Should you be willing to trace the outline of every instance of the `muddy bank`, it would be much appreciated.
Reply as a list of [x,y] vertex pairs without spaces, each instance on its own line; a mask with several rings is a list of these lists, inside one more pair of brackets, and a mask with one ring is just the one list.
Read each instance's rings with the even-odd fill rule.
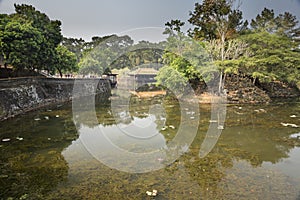
[[[69,101],[73,98],[73,89],[75,81],[74,79],[56,79],[50,78],[37,77],[33,78],[4,79],[0,79],[0,121],[14,116],[20,114],[43,107],[49,105],[57,103]],[[101,98],[105,99],[109,98],[111,93],[110,89],[110,85],[108,81],[103,79],[77,79],[76,84],[77,88],[80,88],[80,95],[85,96],[94,92]]]

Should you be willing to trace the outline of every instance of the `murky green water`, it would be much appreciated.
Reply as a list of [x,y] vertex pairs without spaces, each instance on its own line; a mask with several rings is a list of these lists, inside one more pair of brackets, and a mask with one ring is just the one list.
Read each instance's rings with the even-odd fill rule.
[[[71,105],[56,106],[0,123],[0,169],[0,199],[158,199],[300,199],[300,141],[295,134],[300,134],[300,129],[287,124],[300,125],[300,102],[292,103],[277,103],[269,105],[227,106],[227,113],[225,125],[221,136],[212,151],[205,158],[199,158],[199,149],[204,139],[210,123],[210,105],[200,105],[200,123],[197,135],[187,152],[173,163],[159,170],[146,173],[126,173],[108,167],[91,155],[91,149],[87,148],[73,122],[72,109]],[[177,101],[165,99],[156,98],[141,101],[137,99],[131,99],[129,113],[125,113],[125,122],[116,122],[113,113],[123,115],[122,105],[113,112],[109,103],[103,103],[96,106],[98,125],[89,119],[89,113],[85,114],[84,124],[77,126],[91,128],[100,127],[113,137],[118,138],[118,130],[122,125],[138,124],[147,127],[147,123],[152,122],[156,124],[156,135],[163,139],[163,143],[158,142],[146,147],[130,142],[121,142],[120,146],[125,145],[132,151],[139,152],[162,147],[174,138],[180,124],[180,109]],[[158,194],[155,198],[147,196],[146,191],[158,190]],[[156,112],[155,105],[164,108],[164,112]],[[88,138],[93,141],[94,135],[90,134]],[[190,123],[192,127],[194,117],[191,117]]]

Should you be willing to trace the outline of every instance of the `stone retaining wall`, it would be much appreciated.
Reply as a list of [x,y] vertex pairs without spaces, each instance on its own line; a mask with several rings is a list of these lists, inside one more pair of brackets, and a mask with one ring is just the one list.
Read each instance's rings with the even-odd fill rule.
[[293,98],[298,97],[300,96],[300,92],[298,88],[296,87],[293,88],[286,84],[278,81],[276,82],[266,83],[262,83],[261,82],[260,87],[264,89],[268,95],[272,98]]
[[267,103],[271,101],[271,99],[265,91],[258,87],[254,85],[252,81],[247,77],[242,77],[234,75],[230,75],[232,76],[227,76],[225,82],[225,89],[227,90],[228,100],[229,103],[236,103],[240,104],[247,103],[255,103],[253,104],[260,103]]
[[111,93],[110,89],[111,90],[109,81],[104,79],[60,79],[37,77],[30,78],[4,79],[0,79],[0,120],[6,119],[25,112],[36,109],[43,106],[49,105],[54,103],[68,101],[73,98],[73,87],[76,80],[77,91],[81,91],[77,95],[77,97],[81,96],[85,96],[93,94],[99,96],[104,99],[108,99]]

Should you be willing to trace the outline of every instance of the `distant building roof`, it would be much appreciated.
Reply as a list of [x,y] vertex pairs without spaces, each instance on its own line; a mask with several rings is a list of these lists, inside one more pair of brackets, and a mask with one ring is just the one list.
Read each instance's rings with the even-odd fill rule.
[[153,68],[140,68],[136,70],[130,72],[129,75],[157,75],[158,73],[158,71]]

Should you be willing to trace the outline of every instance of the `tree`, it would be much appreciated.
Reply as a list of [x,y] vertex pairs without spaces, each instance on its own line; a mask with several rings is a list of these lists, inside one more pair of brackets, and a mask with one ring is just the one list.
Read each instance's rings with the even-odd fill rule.
[[0,65],[3,64],[4,64],[5,68],[7,67],[7,63],[4,60],[3,44],[2,38],[3,38],[4,33],[6,24],[9,22],[9,18],[7,14],[0,14]]
[[165,25],[166,27],[164,32],[162,33],[164,34],[168,34],[169,36],[173,36],[175,32],[176,33],[182,32],[181,31],[181,27],[184,26],[185,23],[179,20],[171,20],[171,21],[166,23]]
[[61,25],[60,21],[54,21],[49,19],[47,15],[38,11],[32,6],[24,4],[20,5],[14,4],[16,13],[9,15],[1,15],[0,30],[1,51],[5,64],[5,65],[9,64],[18,69],[40,70],[43,69],[51,71],[51,67],[54,64],[55,50],[62,38],[60,26]]
[[[127,65],[122,64],[126,67],[132,68],[145,64],[151,64],[154,68],[158,69],[161,66],[162,62],[162,58],[164,51],[164,43],[152,43],[148,41],[139,41],[138,43],[131,46],[128,53],[126,53],[127,61]],[[121,65],[119,65],[119,66],[123,66]],[[116,68],[113,66],[112,66],[112,67]]]
[[246,59],[243,66],[246,73],[254,78],[254,82],[257,80],[264,82],[276,81],[277,80],[293,84],[299,84],[300,76],[299,70],[300,68],[300,54],[297,50],[297,45],[292,39],[287,36],[268,32],[264,31],[254,32],[243,36],[241,38],[249,44],[249,49],[251,52],[250,57]]
[[215,78],[214,75],[217,70],[212,64],[211,66],[210,58],[206,51],[205,51],[203,42],[197,41],[185,35],[181,32],[173,29],[168,29],[173,32],[168,32],[169,36],[167,39],[167,43],[163,57],[165,65],[160,69],[157,77],[156,77],[158,84],[166,86],[170,89],[174,91],[180,92],[184,92],[187,88],[186,86],[189,84],[193,85],[194,82],[198,82],[201,80],[205,80],[207,83]]
[[172,67],[174,66],[168,65],[164,65],[159,71],[155,79],[157,80],[157,84],[160,85],[161,85],[167,88],[171,91],[175,91],[179,93],[183,93],[185,90],[188,79],[181,74]]
[[[241,72],[240,67],[240,63],[242,63],[244,59],[248,57],[250,53],[248,49],[248,44],[244,41],[239,38],[235,38],[237,39],[231,39],[227,41],[226,42],[225,47],[223,50],[220,40],[212,40],[208,42],[205,42],[205,48],[208,52],[209,55],[211,55],[214,62],[224,74],[223,76],[223,80],[220,79],[219,86],[219,93],[222,87],[224,87],[223,83],[224,84],[227,74],[234,74],[239,75]],[[219,52],[223,51],[224,50],[224,56],[223,61],[221,56],[222,54]]]
[[54,50],[56,50],[55,55],[53,69],[58,71],[61,77],[62,77],[63,73],[72,72],[74,72],[78,70],[76,55],[68,50],[65,46],[60,45]]
[[251,21],[251,30],[260,31],[265,31],[271,33],[275,33],[279,34],[284,35],[294,40],[299,42],[300,32],[300,27],[298,26],[298,22],[295,16],[288,12],[286,12],[277,16],[275,16],[274,11],[266,8],[264,8],[264,9],[261,13],[256,16],[256,18]]
[[287,12],[275,16],[274,11],[266,8],[251,22],[251,32],[242,37],[249,45],[249,49],[252,53],[252,56],[246,61],[244,66],[246,71],[254,78],[254,81],[258,80],[262,82],[268,82],[277,80],[289,83],[295,85],[300,83],[300,77],[299,73],[300,59],[299,60],[300,53],[299,48],[300,42],[299,38],[300,34],[300,27],[298,26],[298,22],[295,16]]
[[[228,56],[229,53],[235,51],[243,46],[242,43],[238,44],[237,41],[228,41],[235,38],[240,31],[244,30],[247,25],[247,21],[243,23],[242,18],[242,12],[237,9],[233,9],[234,1],[220,0],[204,0],[202,4],[196,3],[194,12],[189,13],[191,17],[189,20],[190,23],[195,26],[193,30],[190,30],[190,34],[196,39],[203,40],[207,42],[208,49],[213,51],[213,58],[218,61],[217,64],[219,64],[221,73],[220,72],[219,89],[219,93],[222,93],[226,76],[224,64],[222,68],[222,63],[227,59],[233,56]],[[240,54],[241,52],[237,53]]]
[[299,43],[300,32],[299,21],[295,18],[297,17],[288,12],[283,13],[285,14],[278,14],[280,15],[276,17],[275,21],[278,27],[278,30],[279,34],[283,34],[293,39]]
[[195,4],[195,8],[193,12],[190,12],[190,18],[188,21],[194,26],[194,30],[190,30],[190,34],[196,39],[205,40],[220,39],[223,41],[234,36],[239,30],[243,28],[242,16],[242,12],[237,9],[233,9],[234,1],[218,0],[204,0],[201,5],[199,2]]
[[253,18],[250,24],[252,29],[257,30],[266,31],[270,33],[272,33],[276,32],[277,26],[276,28],[275,17],[274,10],[269,10],[271,9],[264,8],[264,10],[260,13],[262,14],[258,14],[254,20]]
[[86,43],[81,37],[80,39],[74,38],[66,38],[64,37],[61,43],[64,46],[70,51],[74,53],[75,54],[77,58],[77,62],[81,61],[80,60],[83,56],[83,52],[86,48]]
[[[119,64],[126,65],[126,61],[124,53],[126,53],[129,48],[133,43],[133,40],[128,36],[124,36],[110,35],[111,36],[99,37],[93,37],[92,42],[88,44],[88,48],[84,51],[84,55],[79,64],[80,69],[80,73],[86,74],[93,73],[99,75],[103,74],[106,69],[111,69],[112,65],[116,66],[119,58]],[[127,67],[123,66],[121,67]]]
[[104,70],[101,64],[97,58],[94,58],[94,56],[89,54],[87,54],[82,58],[78,64],[79,68],[79,73],[84,75],[93,74],[99,75],[103,74]]
[[36,10],[33,6],[24,4],[19,5],[15,4],[15,9],[16,13],[12,15],[18,16],[31,22],[32,26],[37,29],[41,33],[43,40],[42,44],[40,47],[39,52],[38,63],[36,67],[38,69],[43,69],[50,70],[49,68],[52,64],[53,59],[55,55],[55,49],[59,44],[62,40],[61,27],[61,22],[57,20],[50,20],[47,15]]
[[5,63],[13,66],[17,69],[28,69],[32,70],[38,67],[40,55],[39,54],[44,40],[42,35],[38,29],[32,26],[31,22],[18,16],[11,16],[9,22],[6,23],[5,28],[1,37],[1,41],[2,51]]

